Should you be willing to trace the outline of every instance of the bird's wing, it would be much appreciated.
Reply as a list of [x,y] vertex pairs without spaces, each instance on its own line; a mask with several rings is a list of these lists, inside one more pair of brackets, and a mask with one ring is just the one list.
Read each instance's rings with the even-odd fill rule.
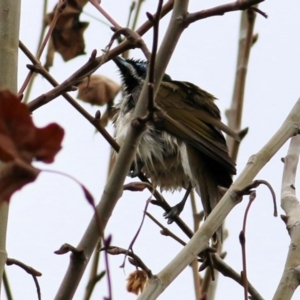
[[[232,173],[230,174],[235,174],[235,164],[229,156],[225,140],[221,130],[232,136],[237,135],[230,130],[227,126],[220,121],[220,117],[218,109],[213,103],[214,97],[207,97],[204,102],[195,98],[195,94],[191,94],[176,84],[172,83],[164,83],[160,88],[155,100],[156,103],[163,111],[157,114],[162,118],[164,125],[164,129],[173,135],[183,140],[197,149],[207,156],[211,158],[222,165]],[[207,108],[207,104],[212,107],[214,111],[212,112]]]

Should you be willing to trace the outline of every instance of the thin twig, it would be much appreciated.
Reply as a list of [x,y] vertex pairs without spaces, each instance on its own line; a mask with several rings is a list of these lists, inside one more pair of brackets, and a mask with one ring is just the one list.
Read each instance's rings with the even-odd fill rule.
[[[119,247],[113,246],[112,246],[108,249],[108,253],[112,255],[126,254],[125,255],[125,257],[129,256],[130,257],[134,260],[130,261],[131,263],[134,262],[135,267],[138,267],[145,271],[147,274],[148,278],[150,278],[153,276],[152,272],[145,264],[141,259],[141,258],[131,251]],[[102,250],[101,248],[100,251]]]
[[41,300],[41,293],[39,285],[37,278],[38,276],[42,276],[42,273],[23,263],[22,262],[15,259],[7,258],[6,265],[16,265],[23,269],[25,271],[32,276],[33,279],[37,290],[38,299]]
[[[193,276],[194,288],[196,299],[197,300],[199,300],[201,296],[201,282],[202,280],[200,276],[198,271],[199,267],[198,260],[195,258],[192,262],[192,268]],[[201,221],[197,208],[195,193],[193,189],[192,189],[190,193],[190,197],[191,203],[194,228],[193,227],[195,233],[198,229]]]
[[[59,0],[59,3],[56,8],[55,11],[53,18],[49,27],[49,29],[39,49],[37,52],[36,59],[39,60],[41,56],[46,45],[51,37],[51,35],[55,27],[57,21],[59,17],[65,8],[67,4],[67,0]],[[30,71],[27,76],[25,80],[18,93],[18,95],[22,95],[25,90],[33,75],[33,73],[34,72]]]
[[[128,251],[132,251],[133,253],[133,246],[141,230],[144,223],[145,217],[147,212],[148,206],[150,202],[150,197],[146,202],[143,215],[140,226],[139,227],[131,242],[130,243],[129,248],[128,246]],[[121,266],[119,267],[123,268],[125,267],[126,255],[124,256],[124,260]]]
[[156,224],[162,229],[160,233],[165,236],[169,236],[175,240],[179,243],[184,246],[186,245],[186,243],[173,233],[166,227],[161,224],[158,220],[153,217],[150,213],[146,212],[146,215]]
[[[243,1],[237,1],[218,6],[208,9],[193,13],[190,13],[187,17],[185,21],[189,24],[197,21],[203,19],[208,18],[214,16],[221,16],[229,12],[248,9],[248,8],[252,8],[252,6],[265,1],[266,0],[245,0]],[[264,16],[265,17],[266,13]]]
[[140,14],[141,8],[142,5],[145,0],[138,0],[137,5],[136,3],[136,8],[134,18],[131,29],[134,30],[135,30],[135,29],[137,25],[137,21]]
[[[136,6],[136,4],[135,0],[132,0],[132,2],[129,9],[129,13],[127,21],[127,23],[126,27],[130,28],[129,27],[132,15],[133,12]],[[131,29],[135,30],[132,28],[131,28]]]
[[95,0],[89,0],[90,3],[105,17],[114,27],[118,29],[122,28],[122,26],[121,26],[107,13],[99,3],[99,1]]
[[10,286],[6,270],[4,270],[3,275],[3,283],[4,289],[7,299],[8,300],[13,300],[12,292]]
[[[41,47],[47,26],[47,24],[45,21],[45,16],[47,11],[48,1],[49,0],[44,0],[43,11],[42,16],[42,28],[41,28],[39,40],[37,50],[37,55],[39,50]],[[25,103],[27,103],[33,86],[34,80],[36,76],[36,73],[34,73],[32,79],[30,80],[24,96],[23,101]]]
[[242,275],[244,290],[244,299],[247,300],[248,298],[248,284],[247,273],[246,254],[246,226],[247,218],[251,205],[255,199],[256,197],[256,192],[254,191],[250,194],[249,199],[249,201],[245,211],[243,223],[243,227],[239,237],[241,245],[242,251],[242,262],[243,268]]

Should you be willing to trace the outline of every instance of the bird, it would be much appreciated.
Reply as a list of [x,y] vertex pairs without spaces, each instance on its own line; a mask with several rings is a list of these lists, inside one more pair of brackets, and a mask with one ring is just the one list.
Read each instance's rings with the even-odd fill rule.
[[[238,135],[221,121],[220,111],[215,102],[216,98],[211,94],[189,82],[173,80],[168,74],[164,74],[154,102],[155,108],[154,117],[149,121],[137,147],[134,163],[134,168],[131,173],[132,177],[141,171],[149,178],[155,187],[159,187],[161,191],[175,191],[183,189],[188,189],[190,185],[195,188],[201,199],[205,216],[208,216],[220,200],[219,187],[229,188],[232,183],[232,176],[236,174],[236,164],[230,157],[223,132],[235,139],[239,139]],[[134,110],[147,75],[148,65],[146,61],[133,59],[124,59],[118,56],[112,59],[120,71],[124,98],[114,106],[116,111],[114,119],[116,140],[121,146],[124,141],[126,133],[134,118]],[[176,205],[166,215],[170,224],[174,219],[175,215],[179,215],[184,206],[186,198]],[[216,239],[220,239],[221,229],[217,235]]]

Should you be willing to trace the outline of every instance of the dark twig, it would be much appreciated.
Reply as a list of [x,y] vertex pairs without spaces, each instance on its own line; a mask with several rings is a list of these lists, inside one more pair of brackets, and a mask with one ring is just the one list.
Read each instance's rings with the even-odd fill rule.
[[253,6],[249,8],[249,9],[254,11],[266,18],[268,18],[268,15],[257,7]]
[[[259,3],[264,2],[264,0],[245,0],[243,1],[237,1],[218,6],[208,9],[193,13],[189,14],[186,18],[185,20],[187,24],[187,25],[196,21],[214,16],[221,16],[229,12],[248,9],[255,5]],[[266,18],[266,14],[261,14]]]
[[[98,221],[98,225],[103,242],[105,251],[104,252],[105,265],[106,269],[107,277],[108,288],[109,296],[107,300],[112,300],[112,284],[110,272],[108,256],[108,253],[107,249],[111,246],[110,245],[112,237],[110,234],[107,238],[104,238],[104,234],[103,231],[102,226],[100,223],[100,221]],[[98,216],[95,206],[95,214],[98,219],[99,219]]]
[[148,59],[150,59],[151,54],[148,49],[144,41],[138,33],[128,28],[122,28],[118,29],[111,26],[111,30],[115,32],[114,33],[109,43],[105,48],[105,52],[108,52],[112,46],[113,42],[121,35],[124,35],[130,42],[132,46],[132,48],[137,48],[137,47],[141,49],[148,61]]
[[23,269],[25,271],[29,274],[35,276],[42,276],[42,273],[23,263],[22,262],[15,259],[9,258],[7,258],[6,265],[10,266],[11,265],[16,265]]
[[[111,246],[107,251],[109,254],[114,255],[125,254],[125,257],[128,256],[132,258],[133,259],[129,262],[135,266],[140,268],[146,272],[148,276],[148,278],[151,278],[153,276],[152,272],[145,264],[141,259],[140,257],[135,254],[130,250],[127,250],[119,247]],[[101,252],[104,249],[100,249]]]
[[38,298],[40,300],[41,300],[41,292],[39,284],[36,276],[32,275],[32,277],[34,281],[36,287]]
[[186,243],[178,237],[167,228],[161,224],[158,220],[153,217],[150,213],[146,212],[146,215],[156,224],[162,229],[160,232],[161,234],[165,236],[169,236],[175,240],[179,243],[184,246],[186,245]]
[[[135,235],[130,243],[129,248],[128,246],[128,251],[134,252],[133,251],[133,249],[132,249],[135,242],[142,228],[145,218],[146,213],[148,208],[148,206],[150,202],[150,198],[146,201],[146,205],[145,206],[143,215],[141,223]],[[119,267],[124,268],[125,266],[126,256],[125,254],[124,260],[121,266]]]
[[247,300],[248,298],[248,283],[247,274],[246,255],[246,226],[247,218],[251,205],[255,199],[256,197],[256,192],[254,191],[252,191],[249,197],[249,202],[245,211],[243,223],[243,227],[241,232],[240,233],[239,238],[241,245],[242,251],[243,271],[241,272],[242,280],[243,278],[244,294],[244,299]]
[[[191,267],[192,265],[193,280],[194,284],[194,288],[196,299],[200,299],[202,292],[201,290],[202,280],[198,271],[199,267],[198,260],[195,258],[192,262]],[[192,210],[193,222],[193,229],[195,233],[198,229],[200,225],[200,223],[204,217],[204,213],[202,210],[202,217],[198,212],[195,194],[194,190],[192,189],[190,193],[190,197]]]
[[144,189],[148,188],[149,190],[153,189],[153,187],[150,183],[144,182],[131,182],[129,183],[124,185],[123,188],[124,192],[125,190],[130,191],[137,191],[141,192],[145,190]]
[[37,278],[38,276],[42,276],[42,273],[23,263],[15,259],[7,258],[6,265],[16,265],[23,269],[25,271],[32,276],[33,279],[37,290],[38,299],[41,300],[41,294],[39,284]]
[[253,191],[252,189],[256,188],[260,185],[262,184],[267,186],[269,189],[272,195],[274,210],[273,214],[275,217],[278,216],[276,200],[276,195],[271,185],[267,181],[263,180],[254,180],[254,181],[245,187],[241,190],[237,191],[237,192],[241,197],[245,195],[250,195]]
[[73,257],[81,258],[79,259],[83,258],[83,250],[80,250],[73,246],[67,243],[66,243],[62,245],[58,250],[54,251],[54,253],[60,255],[65,254],[69,252],[70,252],[75,256]]

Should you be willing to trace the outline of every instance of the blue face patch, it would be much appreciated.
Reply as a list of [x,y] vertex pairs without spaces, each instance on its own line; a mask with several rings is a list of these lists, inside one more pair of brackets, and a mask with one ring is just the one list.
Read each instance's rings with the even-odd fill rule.
[[144,77],[146,75],[147,69],[147,64],[143,62],[137,62],[135,63],[136,69],[136,70],[139,75],[140,76]]

